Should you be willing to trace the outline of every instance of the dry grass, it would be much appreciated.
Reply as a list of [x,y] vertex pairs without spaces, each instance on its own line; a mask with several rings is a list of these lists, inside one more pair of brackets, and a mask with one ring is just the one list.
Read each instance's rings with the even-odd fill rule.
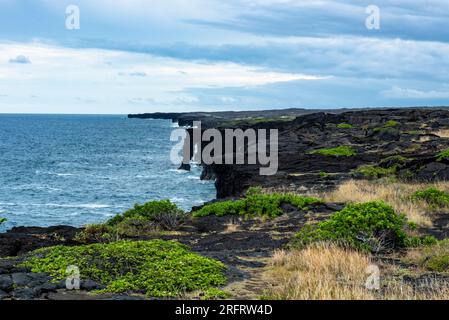
[[230,220],[225,226],[226,226],[224,233],[228,234],[233,233],[240,231],[240,224],[234,220]]
[[423,183],[391,183],[373,182],[360,180],[350,180],[343,183],[334,191],[320,195],[325,201],[336,202],[363,202],[383,200],[393,206],[397,211],[405,214],[409,220],[420,226],[432,227],[432,211],[427,203],[423,202],[413,202],[407,197],[417,191],[426,189],[430,187],[435,187],[444,191],[449,191],[449,182]]
[[449,129],[442,129],[436,132],[433,133],[441,138],[449,138]]
[[321,245],[312,246],[301,251],[295,250],[287,252],[283,251],[276,252],[271,261],[271,268],[268,272],[269,281],[273,286],[267,294],[271,299],[296,300],[318,300],[329,299],[333,300],[352,299],[373,299],[372,295],[364,288],[365,278],[366,278],[365,271],[371,263],[370,258],[359,253],[345,250],[335,246],[320,244]]
[[438,281],[427,283],[420,287],[410,285],[381,273],[380,277],[381,283],[381,291],[367,289],[365,285],[369,275],[367,271],[372,262],[371,257],[358,252],[343,249],[333,245],[319,244],[302,250],[278,251],[273,256],[268,271],[264,274],[271,287],[266,293],[266,297],[271,299],[294,300],[372,300],[376,299],[389,300],[420,300],[449,299],[449,286],[445,283]]

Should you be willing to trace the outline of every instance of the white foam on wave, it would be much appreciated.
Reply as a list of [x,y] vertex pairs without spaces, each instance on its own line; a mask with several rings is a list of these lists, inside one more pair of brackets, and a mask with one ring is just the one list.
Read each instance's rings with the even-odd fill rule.
[[170,172],[175,172],[180,174],[184,174],[188,173],[188,171],[179,169],[169,169]]
[[61,176],[59,177],[69,176],[73,176],[76,174],[68,173],[60,173],[48,171],[44,171],[36,170],[35,173],[37,175],[43,174],[48,175]]
[[18,204],[12,203],[4,203],[0,202],[0,205],[3,206],[15,206]]
[[178,197],[172,197],[170,200],[173,202],[186,202],[187,200],[186,198]]

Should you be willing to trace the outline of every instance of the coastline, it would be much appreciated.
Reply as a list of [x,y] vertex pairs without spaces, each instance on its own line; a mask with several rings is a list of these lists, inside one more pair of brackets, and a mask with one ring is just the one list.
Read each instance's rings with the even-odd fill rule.
[[[445,108],[375,109],[334,113],[322,112],[293,116],[290,109],[287,116],[277,109],[275,118],[266,117],[261,118],[259,114],[244,118],[238,113],[232,118],[219,118],[213,115],[206,118],[203,128],[213,127],[222,130],[229,128],[279,129],[279,172],[273,176],[259,176],[259,166],[229,165],[203,165],[201,179],[215,180],[218,198],[211,203],[227,200],[231,203],[236,200],[244,198],[249,187],[260,187],[268,192],[313,195],[330,193],[349,181],[375,181],[378,177],[366,175],[366,168],[391,173],[391,178],[407,181],[411,184],[443,180],[449,180],[449,159],[439,159],[438,153],[449,146],[449,138],[437,136],[436,132],[449,127],[449,110]],[[314,204],[303,209],[288,205],[281,206],[285,216],[261,221],[258,217],[212,216],[196,217],[188,211],[185,222],[173,232],[152,232],[127,238],[131,241],[160,239],[166,241],[175,241],[189,246],[195,253],[223,262],[228,268],[226,273],[229,283],[226,287],[237,298],[252,298],[263,291],[266,283],[260,279],[263,268],[275,251],[289,244],[299,228],[306,225],[311,217],[321,221],[342,210],[345,204],[337,200]],[[69,247],[81,245],[76,236],[85,229],[66,226],[57,226],[48,228],[18,227],[0,235],[0,257],[14,257],[0,264],[0,277],[3,273],[8,277],[15,273],[23,273],[27,278],[35,276],[28,270],[21,269],[15,266],[26,254],[35,249],[60,245]],[[61,285],[45,290],[48,279],[43,277],[39,286],[28,288],[26,292],[10,293],[20,299],[29,299],[40,297],[47,299],[60,299],[66,291]],[[442,240],[448,236],[446,226],[449,221],[444,216],[435,220],[432,227],[420,226],[418,230]],[[170,119],[189,130],[189,121],[194,121],[197,114],[146,114],[142,119],[148,119],[152,117]],[[320,154],[319,150],[327,150],[343,145],[352,147],[355,153],[349,157],[331,157]],[[77,297],[83,299],[91,299],[87,293],[100,285],[88,281]],[[192,208],[194,212],[201,210],[201,206]],[[239,257],[244,257],[248,262],[243,264]],[[89,240],[87,244],[99,242]],[[393,167],[395,172],[386,170]]]

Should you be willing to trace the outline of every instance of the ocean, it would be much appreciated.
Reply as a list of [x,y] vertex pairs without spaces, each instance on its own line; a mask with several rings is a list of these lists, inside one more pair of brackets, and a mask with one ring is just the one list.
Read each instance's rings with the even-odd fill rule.
[[195,167],[189,172],[177,170],[177,166],[170,161],[170,151],[175,142],[170,142],[170,133],[175,128],[169,120],[147,120],[129,119],[125,116],[105,115],[9,115],[0,115],[0,216],[9,220],[0,227],[0,232],[15,226],[41,226],[64,225],[80,226],[88,224],[101,222],[132,207],[136,203],[142,203],[153,200],[169,199],[185,210],[213,199],[216,193],[213,181],[200,181],[201,168]]

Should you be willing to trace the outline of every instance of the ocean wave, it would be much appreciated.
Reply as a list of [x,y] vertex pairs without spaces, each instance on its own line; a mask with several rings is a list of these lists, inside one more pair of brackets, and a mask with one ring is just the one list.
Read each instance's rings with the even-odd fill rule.
[[170,172],[175,172],[180,174],[184,174],[188,173],[188,171],[179,169],[169,169]]
[[68,173],[60,173],[48,171],[44,171],[36,170],[35,173],[36,175],[40,175],[42,174],[47,175],[51,175],[64,177],[65,176],[73,176],[76,174]]
[[169,199],[173,202],[184,202],[189,201],[185,198],[179,197],[173,197]]
[[12,203],[6,203],[0,202],[0,206],[15,206],[18,204]]

